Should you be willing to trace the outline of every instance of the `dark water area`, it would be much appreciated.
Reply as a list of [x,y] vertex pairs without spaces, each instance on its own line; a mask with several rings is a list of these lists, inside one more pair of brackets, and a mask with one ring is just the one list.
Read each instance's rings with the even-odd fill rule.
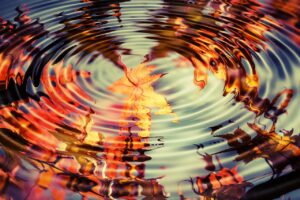
[[268,199],[300,199],[300,118],[299,113],[300,93],[300,0],[242,0],[151,0],[72,0],[64,1],[18,0],[12,1],[0,0],[0,15],[0,199],[137,199],[152,200],[175,199],[186,200],[199,199],[203,200]]

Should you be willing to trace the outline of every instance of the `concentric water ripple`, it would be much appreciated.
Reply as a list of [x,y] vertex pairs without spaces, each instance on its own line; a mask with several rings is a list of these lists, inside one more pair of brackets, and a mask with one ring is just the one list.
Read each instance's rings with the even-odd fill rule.
[[155,0],[151,1],[135,0],[85,0],[51,1],[30,0],[26,2],[2,0],[0,11],[0,152],[0,192],[3,199],[216,199],[299,199],[300,144],[299,135],[300,128],[298,112],[300,83],[299,79],[300,67],[300,3],[296,0],[285,1],[277,0],[258,1],[254,0],[237,1],[233,0]]

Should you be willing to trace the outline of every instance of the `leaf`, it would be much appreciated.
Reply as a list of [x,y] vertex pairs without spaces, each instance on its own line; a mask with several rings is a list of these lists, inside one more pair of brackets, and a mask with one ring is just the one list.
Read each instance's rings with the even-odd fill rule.
[[[247,187],[251,186],[251,183],[245,181],[243,177],[239,174],[237,170],[237,166],[230,169],[222,167],[218,170],[213,170],[205,176],[200,177],[196,177],[196,185],[192,178],[191,181],[192,187],[195,193],[199,195],[205,199],[215,199],[236,199],[236,197],[240,197],[244,195]],[[220,196],[222,198],[217,198]],[[197,188],[196,190],[194,186]]]
[[244,131],[241,129],[239,128],[235,130],[233,134],[225,134],[218,136],[227,140],[229,146],[234,147],[238,147],[242,146],[251,141],[251,137]]
[[255,124],[252,124],[248,123],[248,126],[257,132],[258,136],[263,137],[261,136],[267,137],[269,146],[273,147],[272,150],[274,152],[284,152],[288,151],[292,152],[293,156],[300,156],[300,149],[297,145],[295,139],[287,135],[281,136],[277,133],[276,132],[275,128],[275,124],[272,125],[269,131],[263,130]]
[[146,137],[150,135],[151,119],[151,113],[152,109],[158,109],[154,114],[161,115],[170,114],[175,117],[174,122],[177,122],[176,115],[173,111],[171,107],[164,96],[154,91],[152,84],[154,83],[164,75],[160,74],[151,75],[151,72],[154,70],[155,66],[146,66],[146,64],[139,64],[136,68],[127,70],[125,76],[121,78],[111,85],[108,89],[115,93],[126,95],[127,97],[125,100],[124,110],[122,114],[122,118],[125,122],[121,125],[125,126],[129,124],[126,121],[130,117],[135,117],[139,120],[134,124],[141,129],[138,136]]
[[297,161],[300,156],[300,149],[299,136],[292,136],[293,130],[289,131],[283,130],[283,136],[277,133],[275,127],[275,123],[271,126],[269,130],[265,130],[261,128],[261,127],[254,123],[248,123],[249,127],[256,132],[256,136],[252,138],[246,132],[239,128],[235,130],[233,134],[227,134],[216,136],[221,137],[227,140],[228,144],[231,148],[215,153],[216,154],[222,153],[235,150],[239,155],[234,159],[237,161],[242,161],[246,163],[250,162],[258,158],[264,158],[270,166],[274,174],[280,174],[285,167],[289,165],[294,169],[298,169]]

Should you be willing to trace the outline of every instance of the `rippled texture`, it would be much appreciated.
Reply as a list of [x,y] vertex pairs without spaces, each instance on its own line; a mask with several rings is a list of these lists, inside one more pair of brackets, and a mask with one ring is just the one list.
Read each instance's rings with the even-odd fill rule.
[[50,1],[30,0],[26,2],[2,0],[0,11],[0,152],[0,194],[5,199],[193,199],[298,199],[300,183],[299,95],[300,51],[300,5],[298,0],[243,0],[155,0],[151,1],[135,0],[88,0]]

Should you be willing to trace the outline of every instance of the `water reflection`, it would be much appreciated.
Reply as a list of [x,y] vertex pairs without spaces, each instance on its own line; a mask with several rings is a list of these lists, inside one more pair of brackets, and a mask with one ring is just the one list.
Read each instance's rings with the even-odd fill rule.
[[[71,198],[96,199],[258,199],[267,196],[277,198],[298,188],[299,154],[299,129],[297,108],[299,97],[297,77],[299,58],[299,7],[296,1],[198,1],[185,0],[148,2],[129,0],[120,1],[74,0],[67,2],[30,2],[26,5],[12,5],[11,10],[16,7],[15,12],[0,20],[0,170],[0,191],[3,198],[22,199],[66,199]],[[298,191],[287,195],[298,197]],[[273,186],[279,186],[275,192]]]

